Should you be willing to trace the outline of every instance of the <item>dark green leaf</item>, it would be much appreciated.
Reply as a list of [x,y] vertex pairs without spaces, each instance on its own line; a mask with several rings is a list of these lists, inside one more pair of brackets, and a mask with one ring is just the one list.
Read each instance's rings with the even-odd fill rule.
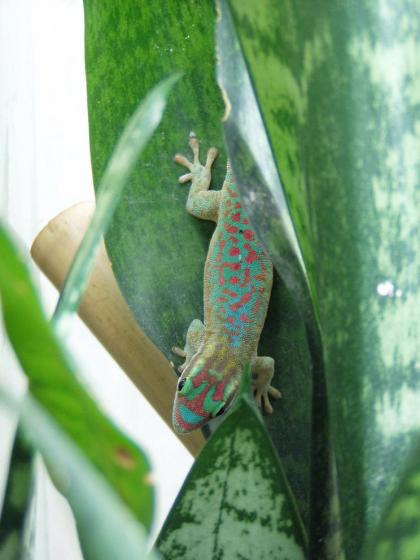
[[141,522],[149,529],[151,523],[153,507],[153,492],[149,478],[149,466],[145,457],[133,443],[116,429],[113,425],[101,412],[96,404],[75,378],[73,371],[44,315],[22,258],[17,253],[4,228],[0,226],[0,291],[5,325],[9,338],[24,371],[28,375],[30,392],[48,411],[69,437],[104,476]]
[[237,405],[211,437],[197,459],[167,519],[157,542],[157,548],[167,560],[207,558],[296,560],[305,558],[306,538],[301,520],[278,458],[256,408],[246,396],[242,394]]
[[130,0],[124,2],[85,0],[86,54],[89,117],[93,174],[97,186],[118,137],[140,98],[159,80],[175,70],[184,75],[171,96],[158,133],[154,135],[143,154],[142,160],[131,176],[106,237],[107,247],[117,279],[134,315],[149,336],[169,358],[172,345],[183,346],[183,337],[192,319],[202,316],[202,272],[212,225],[190,217],[185,210],[187,187],[177,184],[177,178],[185,171],[172,162],[175,152],[186,150],[190,130],[194,130],[202,140],[205,148],[215,144],[221,152],[216,168],[214,184],[218,186],[222,183],[226,161],[223,151],[221,124],[223,105],[215,80],[214,61],[214,6],[212,1],[196,2],[169,2],[161,0],[146,3]]

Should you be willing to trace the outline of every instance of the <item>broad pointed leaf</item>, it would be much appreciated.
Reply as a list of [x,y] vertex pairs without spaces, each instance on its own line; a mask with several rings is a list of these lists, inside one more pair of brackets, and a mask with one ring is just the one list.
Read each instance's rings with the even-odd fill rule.
[[197,459],[165,523],[157,542],[157,548],[167,560],[181,559],[185,560],[201,558],[223,558],[295,560],[305,559],[306,539],[305,532],[281,465],[255,405],[243,394],[238,404],[212,436]]

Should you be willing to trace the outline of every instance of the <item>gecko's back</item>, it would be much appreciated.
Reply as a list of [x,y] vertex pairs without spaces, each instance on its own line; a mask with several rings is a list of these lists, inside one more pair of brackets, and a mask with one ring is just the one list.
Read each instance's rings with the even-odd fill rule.
[[228,170],[222,190],[217,225],[210,243],[204,274],[204,321],[206,338],[217,339],[219,343],[225,343],[236,353],[240,353],[242,360],[246,361],[256,353],[259,337],[264,324],[271,291],[273,272],[271,261],[265,253],[250,224],[249,219],[240,201],[237,187]]

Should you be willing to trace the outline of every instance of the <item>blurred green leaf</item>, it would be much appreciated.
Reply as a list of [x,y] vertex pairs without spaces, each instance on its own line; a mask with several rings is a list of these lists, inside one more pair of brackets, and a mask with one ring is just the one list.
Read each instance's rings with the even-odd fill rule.
[[[420,160],[418,83],[420,79],[420,22],[418,5],[411,1],[396,3],[291,2],[261,1],[257,9],[251,0],[228,0],[234,25],[279,173],[303,255],[313,299],[319,316],[336,462],[345,551],[348,558],[359,558],[362,547],[379,521],[381,513],[396,488],[417,438],[420,422],[417,404],[420,398],[419,349],[416,322],[419,315],[418,281],[420,268],[417,197]],[[280,216],[274,182],[266,192],[267,224],[277,232]],[[235,174],[242,165],[246,171],[248,145],[238,145],[233,164]],[[313,464],[314,485],[324,473]],[[241,105],[247,98],[239,95],[233,100]],[[252,111],[244,104],[235,111]],[[319,516],[312,519],[314,528],[319,521]],[[314,395],[314,412],[319,403]]]
[[22,536],[24,528],[25,514],[28,505],[31,487],[31,470],[33,454],[25,442],[17,433],[14,443],[11,455],[7,482],[1,515],[0,532],[0,560],[14,560],[21,557],[22,549]]
[[222,558],[296,560],[305,558],[306,540],[305,531],[281,465],[255,404],[245,395],[241,395],[235,407],[211,437],[195,462],[157,540],[158,551],[167,559],[181,558],[185,560],[201,558]]
[[389,505],[385,510],[378,528],[364,556],[368,560],[417,560],[420,556],[420,446],[417,447],[403,476],[400,481],[399,486]]
[[[58,426],[51,416],[28,394],[20,407],[20,426],[31,445],[40,451],[48,466],[57,489],[68,499],[77,521],[78,532],[85,560],[140,560],[147,557],[147,544],[145,531],[108,483],[89,463],[77,447]],[[3,394],[1,400],[9,406],[19,406]]]
[[150,469],[144,454],[104,416],[94,401],[77,381],[68,360],[64,354],[52,329],[44,315],[24,262],[17,252],[4,228],[0,224],[0,292],[5,326],[11,343],[24,371],[28,377],[30,392],[45,408],[78,448],[95,466],[109,482],[138,519],[149,529],[151,523],[153,508],[153,491],[149,477]]
[[[92,160],[95,182],[99,181],[115,139],[133,109],[135,100],[163,75],[174,70],[182,71],[183,78],[171,95],[158,133],[153,136],[128,184],[106,237],[108,251],[120,286],[134,315],[149,336],[169,359],[176,361],[170,350],[173,345],[183,346],[187,329],[193,318],[203,318],[203,272],[209,242],[214,225],[190,216],[185,209],[188,187],[177,183],[177,177],[185,171],[171,162],[175,152],[183,152],[189,156],[188,133],[192,128],[202,141],[202,159],[210,146],[216,145],[220,153],[213,173],[213,188],[220,188],[224,179],[226,159],[221,127],[223,108],[220,92],[215,80],[214,39],[215,10],[213,1],[170,3],[160,0],[146,4],[131,0],[122,3],[85,1],[87,81]],[[276,275],[268,315],[260,346],[260,354],[272,356],[277,364],[274,385],[280,388],[284,398],[275,404],[275,413],[266,419],[270,433],[281,456],[303,518],[308,523],[311,391],[310,360],[304,325],[296,305],[280,278]]]
[[161,82],[149,92],[145,98],[139,105],[127,124],[112,153],[99,185],[95,211],[90,224],[73,261],[63,286],[53,318],[53,322],[59,331],[65,323],[66,316],[75,312],[78,306],[89,277],[90,272],[101,240],[108,227],[122,194],[125,185],[142,151],[160,122],[166,103],[167,98],[175,82],[179,79],[179,75],[174,75]]

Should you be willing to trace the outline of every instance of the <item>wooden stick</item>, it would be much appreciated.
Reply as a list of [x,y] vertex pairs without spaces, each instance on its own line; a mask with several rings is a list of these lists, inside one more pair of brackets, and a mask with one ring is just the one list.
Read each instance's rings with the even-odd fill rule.
[[[171,417],[173,400],[176,389],[177,378],[166,358],[148,338],[135,321],[116,283],[104,244],[102,243],[92,270],[88,286],[83,297],[79,310],[79,315],[93,333],[170,428],[172,429]],[[60,291],[72,260],[87,228],[94,210],[93,203],[80,203],[66,210],[50,221],[35,239],[31,248],[32,257],[42,271],[56,287]],[[197,455],[204,443],[204,438],[200,431],[181,437],[174,433],[193,456]]]

